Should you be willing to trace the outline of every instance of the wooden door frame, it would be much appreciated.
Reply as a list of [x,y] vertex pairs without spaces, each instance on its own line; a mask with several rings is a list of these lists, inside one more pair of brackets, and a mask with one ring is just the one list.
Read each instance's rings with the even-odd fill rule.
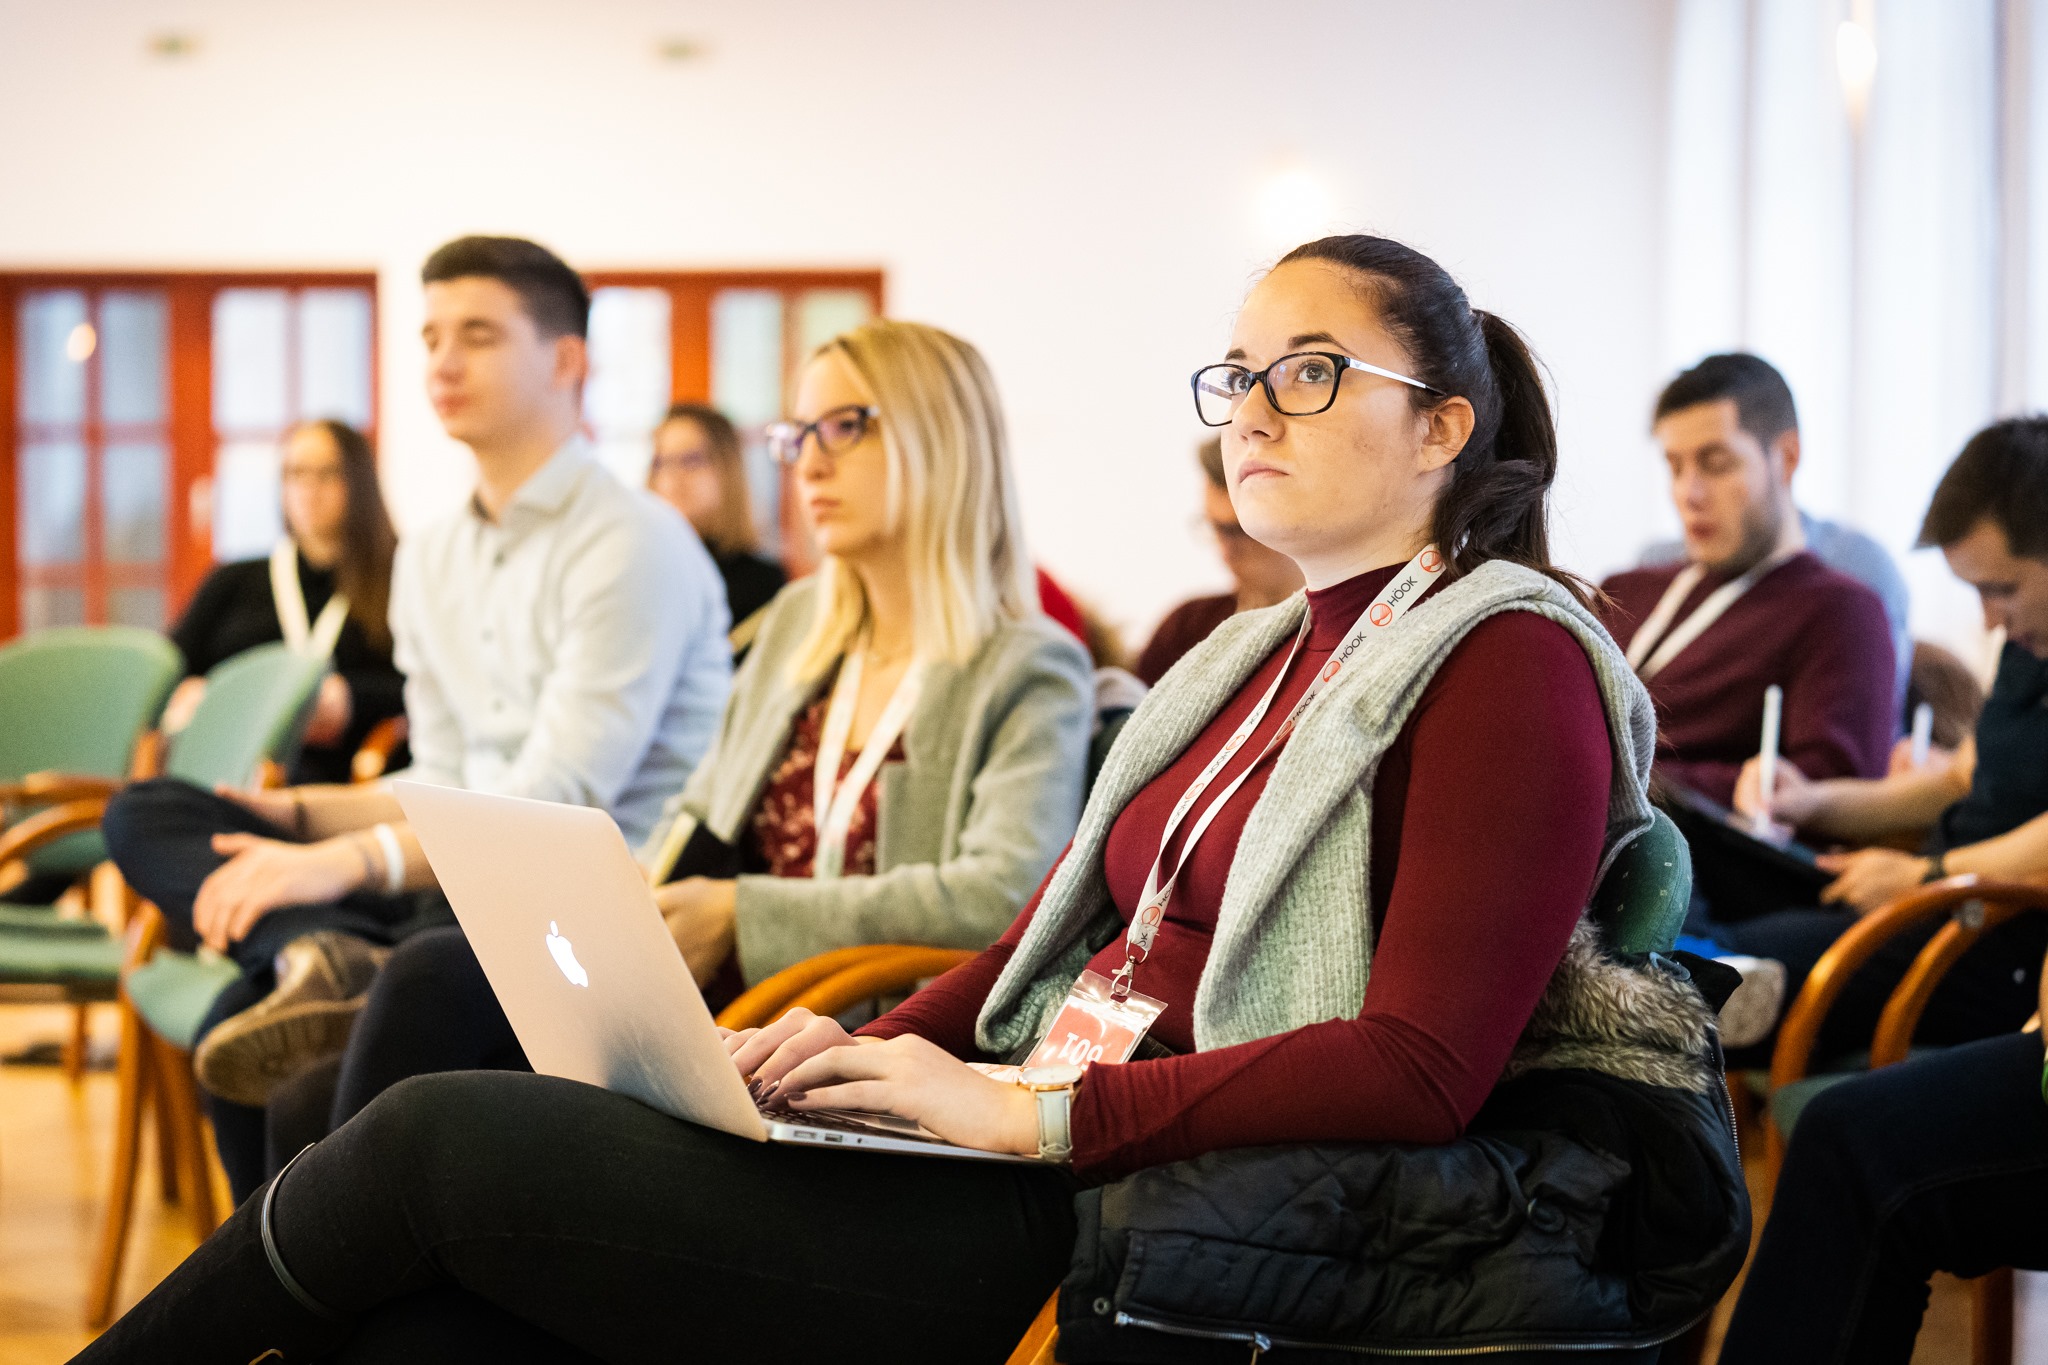
[[24,291],[69,288],[89,290],[161,289],[167,305],[167,429],[170,448],[166,503],[165,582],[167,621],[173,618],[212,566],[211,535],[195,527],[189,494],[198,479],[212,476],[215,451],[212,402],[211,317],[213,298],[226,288],[347,288],[367,290],[370,298],[370,434],[374,436],[380,416],[380,303],[375,269],[324,270],[173,271],[67,267],[0,270],[0,640],[19,633],[18,530],[18,482],[19,302]]

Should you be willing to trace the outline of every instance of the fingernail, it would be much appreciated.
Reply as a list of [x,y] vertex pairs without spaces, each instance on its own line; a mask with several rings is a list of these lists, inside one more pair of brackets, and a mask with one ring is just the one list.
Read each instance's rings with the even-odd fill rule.
[[785,1104],[792,1105],[806,1099],[806,1092],[796,1091],[783,1096],[783,1101]]

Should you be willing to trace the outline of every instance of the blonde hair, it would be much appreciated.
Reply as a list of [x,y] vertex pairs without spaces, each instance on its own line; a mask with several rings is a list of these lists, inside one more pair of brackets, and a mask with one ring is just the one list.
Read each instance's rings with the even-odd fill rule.
[[[678,401],[669,408],[660,425],[681,421],[695,424],[705,437],[707,451],[720,488],[720,504],[707,525],[698,529],[703,540],[717,554],[754,553],[759,547],[759,536],[753,520],[751,495],[744,463],[742,442],[732,422],[718,409],[702,404]],[[650,466],[649,481],[655,476]]]
[[[846,362],[881,415],[877,427],[884,447],[888,526],[904,535],[912,597],[914,646],[920,658],[966,663],[1004,618],[1021,619],[1037,613],[1034,572],[1024,545],[1003,415],[992,378],[980,353],[967,342],[931,326],[879,318],[841,336],[814,351],[811,362],[834,352]],[[815,620],[793,667],[800,681],[819,678],[854,644],[869,620],[865,592],[858,576],[846,562],[827,554],[820,569]]]

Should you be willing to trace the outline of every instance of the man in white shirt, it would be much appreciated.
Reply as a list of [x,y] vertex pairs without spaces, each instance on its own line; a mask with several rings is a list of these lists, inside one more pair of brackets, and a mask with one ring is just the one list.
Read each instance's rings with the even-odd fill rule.
[[[644,492],[625,487],[599,465],[578,433],[589,299],[580,278],[545,248],[519,239],[467,237],[445,245],[425,263],[427,391],[445,430],[476,456],[477,488],[463,509],[406,537],[397,555],[390,613],[411,727],[412,779],[603,808],[636,843],[710,743],[730,684],[727,607],[716,566],[682,518]],[[384,785],[212,794],[176,782],[149,782],[124,793],[109,811],[105,832],[115,860],[131,883],[165,912],[174,946],[212,945],[244,969],[208,1014],[196,1060],[237,1193],[261,1183],[263,1102],[278,1083],[340,1050],[385,949],[410,921],[448,922],[432,872]]]

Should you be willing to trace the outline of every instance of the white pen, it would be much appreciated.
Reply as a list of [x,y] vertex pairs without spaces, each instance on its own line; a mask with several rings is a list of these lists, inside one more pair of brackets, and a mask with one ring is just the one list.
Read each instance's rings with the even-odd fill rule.
[[1929,758],[1934,714],[1931,704],[1922,701],[1915,709],[1911,734],[1910,753],[1911,766],[1915,771],[1924,768]]
[[1781,686],[1772,684],[1765,691],[1759,766],[1760,804],[1754,823],[1759,834],[1767,833],[1771,825],[1771,813],[1779,746],[1783,693]]

